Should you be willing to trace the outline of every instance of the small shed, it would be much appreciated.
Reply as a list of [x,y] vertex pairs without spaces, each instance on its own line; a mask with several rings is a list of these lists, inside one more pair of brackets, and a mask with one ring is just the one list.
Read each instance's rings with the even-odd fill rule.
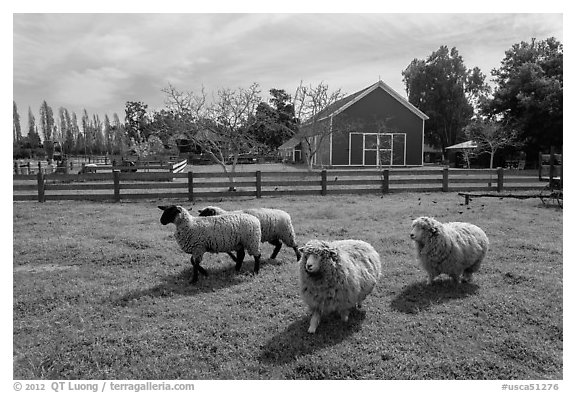
[[[303,124],[299,134],[285,144],[287,149],[293,148],[292,156],[296,157],[298,147],[303,157],[306,153],[302,148],[305,139],[311,144],[316,152],[311,162],[316,165],[336,167],[353,166],[422,166],[424,155],[424,130],[426,115],[381,80],[334,103]],[[323,124],[324,129],[329,129],[329,133],[314,134],[312,123],[317,131],[319,124]],[[286,152],[287,157],[291,153]]]

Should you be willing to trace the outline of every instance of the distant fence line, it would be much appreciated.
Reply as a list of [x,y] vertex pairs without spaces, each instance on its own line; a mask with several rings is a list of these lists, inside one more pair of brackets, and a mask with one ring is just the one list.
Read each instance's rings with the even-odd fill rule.
[[48,200],[123,200],[177,198],[192,201],[196,199],[226,197],[254,197],[292,195],[380,194],[399,192],[457,192],[519,190],[541,189],[545,186],[534,176],[505,175],[504,169],[475,169],[465,170],[444,168],[440,169],[328,170],[305,172],[240,172],[234,174],[234,190],[230,190],[228,175],[223,172],[197,173],[193,172],[161,172],[133,173],[116,170],[106,173],[86,173],[75,175],[54,174],[15,175],[13,179],[13,201],[37,200],[42,203]]

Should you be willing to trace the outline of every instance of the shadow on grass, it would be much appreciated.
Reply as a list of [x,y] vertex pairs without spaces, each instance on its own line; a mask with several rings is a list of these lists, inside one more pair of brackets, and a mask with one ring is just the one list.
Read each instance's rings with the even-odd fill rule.
[[315,334],[311,334],[307,333],[310,322],[311,315],[307,315],[292,323],[287,328],[270,339],[262,348],[259,358],[260,362],[267,364],[273,364],[278,365],[290,363],[300,356],[311,354],[318,350],[338,344],[351,335],[361,329],[362,322],[365,318],[366,314],[363,310],[354,309],[350,314],[348,322],[343,322],[336,313],[331,314],[323,317]]
[[236,272],[233,264],[223,264],[215,268],[207,269],[209,276],[199,274],[198,282],[194,283],[190,282],[193,272],[192,266],[190,266],[174,274],[164,276],[161,283],[152,287],[131,291],[119,297],[111,299],[114,304],[123,306],[128,305],[131,301],[147,297],[168,297],[176,295],[191,296],[201,293],[213,292],[225,288],[239,284],[250,278],[245,277],[253,275],[253,263],[247,263],[245,262],[240,272]]
[[392,300],[391,304],[392,308],[403,313],[414,314],[425,311],[435,304],[444,303],[456,299],[466,298],[475,294],[479,287],[472,283],[462,283],[458,285],[454,284],[451,280],[436,280],[431,286],[425,282],[420,282],[412,284],[405,288],[397,297]]

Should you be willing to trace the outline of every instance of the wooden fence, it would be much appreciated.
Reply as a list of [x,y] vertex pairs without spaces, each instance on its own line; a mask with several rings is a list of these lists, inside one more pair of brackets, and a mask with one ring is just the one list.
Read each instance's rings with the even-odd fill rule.
[[13,179],[13,201],[35,200],[42,202],[49,200],[125,200],[174,198],[192,201],[196,199],[230,197],[254,197],[290,195],[380,194],[399,192],[464,192],[543,189],[544,185],[536,176],[522,176],[499,168],[495,170],[466,170],[445,168],[441,169],[348,170],[327,170],[307,172],[242,172],[234,174],[234,190],[230,190],[231,184],[226,173],[164,172],[132,173],[115,170],[108,173],[89,173],[74,175],[57,174],[15,175]]

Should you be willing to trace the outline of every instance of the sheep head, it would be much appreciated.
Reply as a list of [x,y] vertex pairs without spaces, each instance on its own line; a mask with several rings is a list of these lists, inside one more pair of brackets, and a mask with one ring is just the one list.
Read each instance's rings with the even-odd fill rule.
[[181,214],[185,212],[185,209],[180,206],[174,205],[168,206],[158,206],[159,209],[163,210],[162,217],[161,215],[160,221],[162,225],[166,225],[170,223],[174,223]]
[[338,254],[336,250],[330,246],[328,242],[316,240],[311,240],[298,250],[301,252],[301,262],[302,266],[307,273],[311,275],[320,275],[323,269],[326,264],[334,264],[338,258]]
[[226,213],[226,211],[218,207],[210,206],[208,206],[203,209],[199,210],[198,211],[200,217],[220,215]]
[[420,244],[421,244],[428,238],[436,236],[439,232],[442,226],[440,222],[430,217],[419,217],[412,222],[412,227],[410,235],[411,239]]

